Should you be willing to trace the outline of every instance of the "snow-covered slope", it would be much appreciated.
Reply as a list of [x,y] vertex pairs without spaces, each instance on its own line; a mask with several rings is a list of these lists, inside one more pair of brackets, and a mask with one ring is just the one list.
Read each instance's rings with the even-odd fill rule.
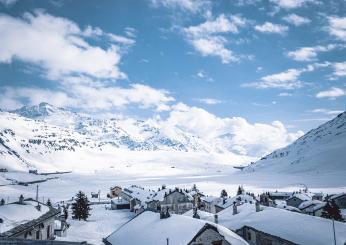
[[333,172],[346,172],[346,112],[340,114],[332,120],[325,123],[317,128],[310,131],[286,147],[275,151],[244,169],[245,172],[258,172],[281,173],[307,173],[314,174]]
[[85,169],[106,163],[110,166],[116,165],[113,160],[128,162],[133,161],[150,161],[157,157],[156,161],[172,164],[177,156],[182,156],[183,161],[191,161],[212,162],[241,164],[252,159],[251,157],[240,155],[225,148],[214,146],[202,139],[177,127],[168,129],[157,127],[153,122],[130,119],[96,119],[79,115],[64,109],[55,107],[46,103],[42,103],[36,106],[26,107],[10,112],[0,112],[0,167],[22,170],[29,168],[37,168],[45,171],[50,170],[56,170]]

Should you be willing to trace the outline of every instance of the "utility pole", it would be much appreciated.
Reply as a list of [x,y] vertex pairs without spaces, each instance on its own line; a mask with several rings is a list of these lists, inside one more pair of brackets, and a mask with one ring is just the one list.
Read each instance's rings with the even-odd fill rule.
[[335,227],[334,219],[332,219],[333,228],[334,240],[334,245],[336,245],[336,240]]
[[36,189],[36,201],[38,201],[38,192],[39,186],[37,184]]
[[166,238],[167,245],[169,245],[169,238]]

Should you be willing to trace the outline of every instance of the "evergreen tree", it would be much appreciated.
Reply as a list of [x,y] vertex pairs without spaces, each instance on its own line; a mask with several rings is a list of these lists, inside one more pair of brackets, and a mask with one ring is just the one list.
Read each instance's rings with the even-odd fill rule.
[[240,185],[238,188],[237,195],[239,195],[243,194],[243,189]]
[[67,220],[68,216],[68,208],[64,205],[63,207],[63,211],[65,220]]
[[220,197],[223,198],[227,198],[228,194],[226,190],[224,188],[221,192],[221,193]]
[[332,219],[338,221],[344,221],[343,216],[342,218],[341,212],[339,208],[335,202],[334,200],[330,201],[327,201],[327,203],[324,207],[322,212],[321,217],[329,219]]
[[74,219],[83,220],[87,220],[87,219],[90,215],[90,210],[91,210],[88,198],[87,197],[82,191],[80,191],[76,194],[75,201],[72,205],[72,211],[73,215],[72,218]]
[[0,204],[1,206],[5,204],[5,200],[3,199],[1,199]]
[[52,205],[50,199],[48,199],[46,205],[50,207],[52,207]]

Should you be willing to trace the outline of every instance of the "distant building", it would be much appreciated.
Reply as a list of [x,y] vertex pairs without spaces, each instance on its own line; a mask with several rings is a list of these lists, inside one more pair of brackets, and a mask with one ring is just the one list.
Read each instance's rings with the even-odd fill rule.
[[111,187],[110,190],[109,196],[110,198],[114,198],[119,196],[122,190],[122,187],[118,186],[113,186],[115,187]]
[[0,216],[3,221],[0,225],[1,229],[0,237],[7,238],[20,238],[24,239],[45,240],[54,239],[54,233],[55,221],[56,217],[60,214],[60,211],[44,204],[36,201],[32,199],[25,199],[21,196],[18,202],[11,203],[0,206]]
[[294,193],[293,195],[286,200],[287,205],[290,206],[297,208],[298,208],[300,204],[306,201],[311,201],[312,199],[308,194],[304,193]]
[[334,200],[337,205],[340,209],[346,209],[346,193],[339,193],[341,194],[334,195],[329,199]]
[[115,198],[111,199],[111,208],[112,210],[123,209],[130,209],[130,203],[127,201],[119,197],[117,198]]
[[174,245],[178,244],[197,245],[203,244],[222,245],[249,245],[242,238],[226,228],[214,223],[179,215],[172,214],[171,216],[166,216],[150,211],[146,211],[126,223],[113,233],[104,239],[104,243],[107,245],[128,244],[134,245],[155,244],[169,244]]
[[155,211],[165,210],[168,208],[171,213],[180,214],[182,214],[189,210],[193,208],[193,197],[190,195],[185,191],[181,189],[176,188],[174,189],[164,189],[155,193],[152,197],[152,198],[148,203],[147,201],[147,206],[148,210]]

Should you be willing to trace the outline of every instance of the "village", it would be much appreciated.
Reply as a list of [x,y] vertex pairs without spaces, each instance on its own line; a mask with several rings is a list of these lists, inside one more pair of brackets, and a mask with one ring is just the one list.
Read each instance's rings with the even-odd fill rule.
[[241,244],[259,245],[328,244],[346,245],[346,193],[325,194],[321,192],[315,193],[306,188],[291,192],[275,191],[267,191],[256,195],[240,185],[236,191],[236,195],[232,197],[228,195],[227,190],[221,188],[219,196],[207,195],[194,184],[188,188],[170,187],[163,185],[154,190],[137,185],[122,186],[116,185],[109,188],[109,192],[101,196],[101,192],[93,192],[89,195],[80,191],[72,199],[52,202],[48,198],[46,203],[39,201],[38,184],[36,197],[25,197],[21,194],[16,201],[10,202],[0,195],[0,244],[94,244],[82,236],[80,241],[70,241],[68,234],[71,230],[76,229],[83,235],[83,226],[78,227],[80,222],[88,222],[89,216],[94,212],[100,212],[104,217],[119,213],[128,216],[115,227],[106,227],[113,232],[103,235],[99,242],[109,245],[122,244],[193,244],[218,245]]

